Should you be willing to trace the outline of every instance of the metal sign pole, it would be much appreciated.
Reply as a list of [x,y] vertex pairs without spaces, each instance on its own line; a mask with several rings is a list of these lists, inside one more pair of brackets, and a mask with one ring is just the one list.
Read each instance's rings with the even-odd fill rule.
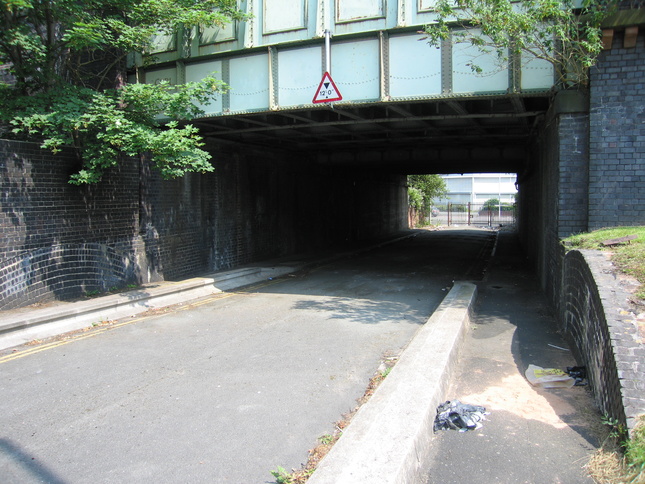
[[324,31],[325,39],[325,66],[326,72],[331,74],[331,47],[330,43],[331,35],[331,31],[327,29]]
[[324,64],[325,71],[312,102],[313,104],[322,103],[328,104],[329,107],[333,107],[332,102],[342,100],[342,95],[333,81],[330,74],[331,66],[331,45],[330,47],[331,32],[328,28],[324,32],[325,39]]

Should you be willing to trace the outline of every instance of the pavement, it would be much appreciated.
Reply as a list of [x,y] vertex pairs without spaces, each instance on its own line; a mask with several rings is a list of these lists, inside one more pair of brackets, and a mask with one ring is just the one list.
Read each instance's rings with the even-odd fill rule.
[[479,430],[464,433],[446,431],[435,434],[426,471],[426,482],[431,484],[446,483],[529,483],[594,483],[584,468],[606,434],[588,386],[554,389],[537,388],[528,383],[525,373],[530,364],[563,370],[577,364],[559,332],[552,312],[539,288],[538,281],[512,233],[501,231],[499,235],[495,255],[483,281],[477,283],[478,293],[470,328],[464,340],[456,370],[447,393],[449,399],[486,407],[489,414]]
[[[397,364],[367,403],[363,405],[332,450],[322,461],[308,482],[312,484],[443,483],[592,482],[584,471],[584,465],[599,443],[598,418],[586,387],[552,390],[533,388],[523,376],[528,364],[558,368],[576,365],[555,327],[555,323],[521,252],[513,232],[501,231],[483,280],[455,281],[449,293],[402,353]],[[149,285],[136,291],[78,302],[4,313],[0,319],[0,349],[91,325],[99,321],[116,319],[298,271],[348,254],[317,254],[287,259],[190,280]],[[433,433],[432,426],[438,403],[455,399],[486,407],[490,413],[480,429],[463,433],[452,431]]]

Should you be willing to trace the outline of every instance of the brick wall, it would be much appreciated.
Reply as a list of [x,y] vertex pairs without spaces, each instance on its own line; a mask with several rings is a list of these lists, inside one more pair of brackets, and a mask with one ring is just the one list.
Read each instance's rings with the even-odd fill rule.
[[525,172],[520,175],[520,235],[527,252],[534,261],[543,290],[558,316],[558,321],[579,363],[587,367],[591,388],[600,411],[625,423],[632,428],[638,415],[645,412],[645,369],[642,365],[645,355],[645,345],[639,331],[644,331],[643,326],[629,310],[626,292],[612,275],[612,269],[604,254],[594,251],[572,251],[566,254],[560,242],[561,238],[586,229],[586,150],[583,141],[587,130],[586,113],[565,113],[552,116],[543,126]]
[[558,182],[559,189],[556,195],[558,202],[558,214],[557,233],[558,237],[566,237],[573,234],[588,231],[588,213],[589,177],[588,173],[589,159],[589,115],[585,112],[564,114],[560,116],[558,137],[559,143]]
[[524,171],[518,175],[520,212],[519,225],[521,239],[529,257],[533,260],[543,289],[548,299],[555,306],[559,305],[561,268],[560,238],[586,230],[587,216],[588,115],[583,112],[559,112],[553,108],[540,131]]
[[629,295],[614,276],[611,265],[604,252],[585,250],[568,252],[564,258],[564,279],[562,289],[563,302],[560,313],[561,326],[570,339],[579,362],[587,367],[588,377],[596,402],[601,412],[625,423],[629,429],[633,428],[638,415],[645,413],[645,341],[640,333],[643,329],[636,317],[630,310],[628,301]]
[[645,133],[642,126],[645,121],[645,107],[643,101],[645,97],[645,34],[641,27],[635,47],[623,48],[624,32],[615,32],[611,49],[603,51],[595,68],[591,69],[590,112],[589,224],[589,229],[596,229],[608,226],[631,225],[640,225],[645,223],[645,172]]
[[232,268],[259,260],[390,235],[407,227],[407,197],[405,177],[330,169],[276,152],[256,151],[242,147],[209,146],[216,168],[213,174],[187,176],[179,180],[163,181],[145,160],[129,159],[107,174],[102,182],[95,186],[76,187],[67,183],[68,177],[79,167],[74,153],[67,150],[56,156],[29,143],[2,141],[0,145],[0,169],[2,189],[0,203],[0,309],[8,309],[50,299],[67,299],[132,283],[179,279]]
[[[641,364],[645,358],[645,324],[629,311],[628,295],[612,274],[613,270],[604,253],[593,251],[572,251],[567,254],[559,239],[571,234],[571,219],[566,216],[575,212],[567,206],[584,205],[584,197],[577,197],[576,172],[585,168],[572,146],[573,134],[584,132],[584,115],[567,115],[550,120],[541,133],[529,168],[520,179],[520,205],[522,212],[520,220],[520,233],[523,243],[536,266],[543,290],[558,316],[558,321],[573,350],[578,363],[587,367],[591,388],[600,411],[633,427],[635,417],[645,412],[645,367]],[[575,223],[582,223],[585,212],[580,213]]]
[[16,142],[1,142],[0,149],[1,198],[0,224],[2,235],[0,242],[0,308],[9,308],[54,297],[76,297],[87,291],[105,290],[113,286],[137,281],[139,277],[134,264],[138,243],[138,166],[126,163],[108,175],[102,185],[94,187],[76,187],[67,183],[70,174],[78,162],[72,152],[66,151],[55,157],[32,144]]

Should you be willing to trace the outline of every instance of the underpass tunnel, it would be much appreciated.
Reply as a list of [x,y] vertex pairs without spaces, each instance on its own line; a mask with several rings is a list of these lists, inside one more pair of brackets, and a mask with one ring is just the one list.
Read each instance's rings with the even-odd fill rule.
[[[484,173],[517,173],[522,180],[529,176],[531,153],[552,101],[555,73],[551,64],[539,59],[527,59],[510,52],[506,62],[493,55],[483,55],[466,42],[448,41],[432,47],[420,30],[435,19],[434,9],[402,2],[294,2],[293,17],[285,16],[278,3],[259,2],[249,19],[231,26],[227,32],[186,32],[183,47],[169,37],[160,37],[150,66],[141,58],[132,58],[132,82],[196,82],[211,74],[231,87],[203,106],[203,117],[192,120],[213,156],[215,174],[191,183],[202,200],[198,213],[186,213],[201,244],[194,255],[207,270],[221,270],[274,257],[330,247],[339,247],[390,236],[408,228],[407,176],[413,174]],[[166,251],[166,274],[187,242],[180,232],[174,248]],[[480,68],[473,70],[473,59]]]
[[230,115],[199,119],[197,124],[214,158],[217,214],[212,215],[212,228],[206,237],[210,246],[208,270],[218,270],[257,260],[333,247],[341,248],[391,236],[409,228],[408,220],[407,175],[412,174],[488,173],[516,173],[519,179],[529,176],[530,162],[550,100],[543,95],[509,95],[446,100],[346,105],[326,105],[316,108]]

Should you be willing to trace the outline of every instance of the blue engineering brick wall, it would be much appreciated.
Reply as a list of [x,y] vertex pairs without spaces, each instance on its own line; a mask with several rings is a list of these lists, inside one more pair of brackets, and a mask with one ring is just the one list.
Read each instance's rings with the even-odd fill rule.
[[108,175],[100,187],[76,187],[67,183],[68,177],[78,163],[73,153],[66,150],[54,158],[34,144],[15,142],[1,142],[0,147],[0,173],[1,177],[0,224],[2,235],[0,242],[0,308],[6,309],[54,298],[75,298],[86,292],[103,291],[116,286],[138,281],[134,262],[139,242],[136,237],[138,230],[138,167],[125,163]]
[[547,297],[554,305],[558,304],[561,268],[561,262],[559,256],[559,242],[560,238],[585,230],[587,222],[587,178],[586,174],[587,158],[588,115],[584,113],[551,113],[540,131],[523,172],[518,175],[520,216],[519,221],[519,228],[521,239],[527,254],[534,262],[541,286]]
[[623,225],[640,225],[645,223],[645,134],[644,128],[645,119],[645,33],[641,27],[635,47],[623,48],[624,33],[619,31],[614,34],[612,48],[602,52],[596,66],[590,71],[590,150],[589,173],[589,229]]
[[613,274],[611,263],[603,252],[587,250],[567,252],[564,258],[562,297],[563,302],[560,313],[560,321],[574,348],[579,362],[587,367],[588,377],[597,404],[601,412],[626,424],[629,429],[633,428],[638,416],[645,413],[645,326],[630,309],[629,294]]
[[622,421],[632,428],[637,415],[645,412],[645,328],[629,310],[627,295],[615,277],[605,254],[593,251],[573,251],[566,254],[560,239],[578,231],[584,231],[586,217],[584,149],[579,148],[579,139],[583,138],[586,128],[585,113],[559,115],[546,124],[538,140],[534,156],[521,180],[520,199],[522,214],[520,221],[521,238],[530,256],[534,259],[543,289],[558,315],[558,320],[579,363],[588,367],[589,378],[596,402],[601,412]]
[[108,173],[99,185],[79,187],[67,184],[69,175],[78,169],[78,162],[70,149],[55,156],[34,144],[0,140],[1,197],[0,202],[0,309],[9,309],[52,299],[68,299],[133,283],[180,279],[232,268],[259,260],[389,235],[407,227],[407,194],[404,176],[327,169],[278,152],[256,151],[242,147],[207,146],[214,158],[215,172],[204,175],[190,175],[177,180],[165,181],[142,159],[127,159]]

